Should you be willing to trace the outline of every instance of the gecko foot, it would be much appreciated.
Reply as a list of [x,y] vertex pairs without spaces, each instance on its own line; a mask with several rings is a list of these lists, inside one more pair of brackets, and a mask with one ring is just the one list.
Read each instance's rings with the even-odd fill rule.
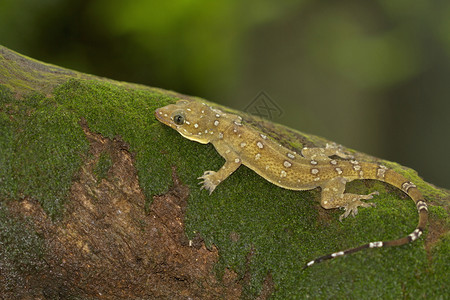
[[340,216],[338,220],[342,222],[343,219],[347,217],[351,214],[354,218],[358,213],[358,207],[376,207],[375,203],[366,203],[361,201],[360,199],[364,200],[368,200],[373,198],[373,195],[377,195],[380,194],[376,191],[367,195],[359,195],[345,194],[343,195],[352,197],[352,201],[347,204],[343,207],[345,211],[345,213]]
[[198,183],[203,185],[202,186],[201,189],[203,189],[203,188],[209,191],[210,195],[212,193],[218,184],[219,183],[217,179],[214,178],[216,173],[215,171],[205,171],[203,175],[202,176],[197,178],[198,179],[202,179],[204,180]]

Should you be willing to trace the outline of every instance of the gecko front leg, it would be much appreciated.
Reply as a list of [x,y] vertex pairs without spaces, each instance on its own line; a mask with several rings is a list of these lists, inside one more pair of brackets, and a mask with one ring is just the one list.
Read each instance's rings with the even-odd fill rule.
[[321,196],[321,206],[326,209],[337,208],[344,208],[345,212],[339,218],[340,221],[350,215],[355,216],[358,212],[358,207],[371,207],[376,205],[373,203],[365,203],[360,200],[368,200],[373,198],[373,195],[378,195],[378,192],[374,192],[367,195],[361,195],[349,193],[344,193],[347,180],[342,177],[337,177],[332,179],[321,185],[322,189]]
[[226,149],[223,153],[219,152],[226,160],[224,165],[217,172],[209,170],[204,172],[204,174],[197,179],[204,179],[198,184],[202,184],[201,189],[205,188],[207,190],[212,193],[218,184],[219,184],[235,171],[242,163],[241,160],[237,154],[229,149]]

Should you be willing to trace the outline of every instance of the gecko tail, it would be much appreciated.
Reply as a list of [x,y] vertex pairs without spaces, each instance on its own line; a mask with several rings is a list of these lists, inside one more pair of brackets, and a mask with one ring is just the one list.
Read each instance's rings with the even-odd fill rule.
[[323,261],[354,253],[366,249],[386,247],[399,246],[413,242],[419,238],[422,234],[425,226],[427,222],[428,211],[426,203],[422,200],[415,202],[419,213],[419,223],[415,230],[407,236],[398,239],[387,241],[381,241],[371,242],[360,246],[337,252],[322,256],[310,261],[304,265],[303,270],[316,264],[323,262]]

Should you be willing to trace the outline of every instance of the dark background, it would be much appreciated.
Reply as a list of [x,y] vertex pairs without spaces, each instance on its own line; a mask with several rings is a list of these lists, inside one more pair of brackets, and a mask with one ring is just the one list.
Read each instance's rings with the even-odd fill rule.
[[168,89],[205,98],[243,111],[263,91],[282,110],[282,114],[273,116],[272,120],[305,132],[323,136],[352,148],[412,167],[427,181],[449,188],[450,162],[450,0],[419,1],[401,0],[345,1],[191,0],[137,0],[127,1],[105,0],[0,0],[0,44],[39,60],[96,75]]

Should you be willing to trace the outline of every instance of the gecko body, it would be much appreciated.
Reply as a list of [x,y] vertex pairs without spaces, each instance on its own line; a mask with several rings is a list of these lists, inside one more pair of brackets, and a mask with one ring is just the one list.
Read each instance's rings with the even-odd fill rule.
[[345,187],[346,183],[356,179],[371,179],[386,182],[402,190],[415,202],[419,215],[419,223],[415,230],[407,236],[396,240],[372,242],[358,247],[337,252],[314,259],[305,265],[305,268],[327,259],[338,257],[367,248],[385,247],[402,245],[413,241],[420,237],[426,225],[428,208],[422,195],[415,185],[403,176],[382,165],[355,160],[352,156],[344,152],[341,147],[335,144],[328,144],[323,148],[303,148],[299,154],[281,145],[263,133],[245,124],[240,116],[225,112],[195,100],[181,100],[176,103],[157,109],[155,115],[158,120],[178,131],[183,137],[203,144],[212,143],[217,151],[225,160],[223,167],[217,171],[207,171],[200,177],[202,186],[211,193],[224,180],[234,172],[242,163],[270,182],[285,189],[296,190],[308,190],[320,187],[321,191],[320,203],[325,209],[338,208],[343,208],[345,212],[340,216],[341,220],[351,214],[355,216],[358,211],[358,207],[369,207],[375,205],[361,201],[372,199],[376,192],[365,195],[345,193]]

